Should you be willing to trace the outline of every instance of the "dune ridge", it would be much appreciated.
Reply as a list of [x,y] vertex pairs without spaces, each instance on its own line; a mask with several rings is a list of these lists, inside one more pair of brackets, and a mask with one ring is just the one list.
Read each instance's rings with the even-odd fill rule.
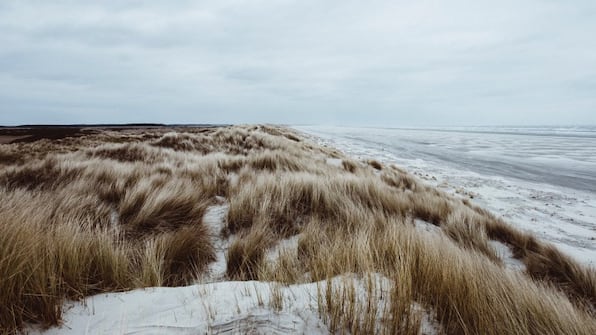
[[[199,128],[104,129],[57,139],[43,139],[0,145],[0,325],[7,334],[33,323],[47,327],[60,324],[63,303],[103,292],[119,292],[143,287],[188,285],[199,282],[252,280],[278,283],[282,286],[328,281],[317,293],[317,312],[331,332],[419,334],[425,310],[443,334],[596,334],[596,270],[573,261],[551,245],[517,229],[468,200],[456,198],[427,185],[397,166],[383,164],[375,160],[357,161],[332,148],[316,145],[298,132],[284,127],[258,125]],[[227,213],[220,225],[207,224],[204,216],[212,207],[224,204]],[[330,281],[348,273],[362,279],[367,293],[363,300],[350,281]],[[272,285],[268,305],[283,311],[279,286]],[[377,290],[372,276],[380,275],[388,282],[386,291]],[[520,266],[513,267],[496,245],[504,247]],[[225,262],[225,268],[216,276],[212,265]]]

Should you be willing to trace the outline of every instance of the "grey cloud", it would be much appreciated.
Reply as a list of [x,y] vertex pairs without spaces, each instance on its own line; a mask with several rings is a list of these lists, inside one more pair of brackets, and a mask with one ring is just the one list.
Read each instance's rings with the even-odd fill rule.
[[142,1],[58,2],[21,1],[1,4],[0,19],[0,123],[50,122],[234,122],[326,123],[383,125],[498,124],[534,123],[595,123],[591,112],[595,110],[596,45],[593,41],[595,4],[591,1],[558,2],[542,0],[520,1],[506,0],[496,3],[458,0],[447,3],[438,1],[261,1],[222,0],[195,2]]

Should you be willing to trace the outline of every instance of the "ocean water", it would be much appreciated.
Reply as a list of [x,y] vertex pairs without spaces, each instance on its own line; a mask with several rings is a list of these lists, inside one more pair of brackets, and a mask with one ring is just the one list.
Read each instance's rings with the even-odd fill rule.
[[420,159],[432,164],[437,164],[487,175],[521,179],[527,181],[543,183],[596,193],[596,127],[476,127],[454,128],[430,128],[424,129],[402,128],[398,129],[380,128],[303,127],[323,137],[333,137],[337,140],[351,141],[366,149],[375,152],[379,151],[389,153],[402,160]]

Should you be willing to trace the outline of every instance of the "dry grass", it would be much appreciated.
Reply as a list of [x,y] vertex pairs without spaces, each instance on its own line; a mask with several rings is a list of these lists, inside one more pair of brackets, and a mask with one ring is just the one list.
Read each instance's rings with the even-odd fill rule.
[[493,261],[498,264],[502,263],[495,250],[490,247],[488,237],[484,227],[478,223],[482,222],[482,217],[474,213],[467,213],[461,210],[456,210],[448,215],[443,225],[441,226],[446,235],[456,242],[465,249],[475,250],[486,256]]
[[[220,237],[232,240],[226,254],[227,278],[237,280],[267,280],[287,284],[326,280],[328,284],[320,288],[318,310],[332,331],[356,334],[384,333],[418,334],[425,309],[445,334],[595,334],[596,270],[581,266],[554,247],[512,227],[486,211],[422,184],[403,170],[374,161],[357,162],[330,148],[318,146],[291,130],[269,126],[246,126],[242,127],[88,131],[59,141],[44,140],[0,146],[0,328],[6,333],[22,327],[27,321],[53,326],[59,322],[64,299],[78,299],[100,292],[126,290],[139,287],[188,285],[206,273],[208,265],[216,259],[213,237],[202,221],[207,208],[226,199],[230,208]],[[491,239],[500,241],[512,248],[514,256],[526,264],[526,273],[507,270],[489,243]],[[440,227],[435,234],[420,230],[411,224],[415,218]],[[281,311],[284,303],[278,286],[273,286],[270,305]],[[362,287],[352,281],[334,282],[331,278],[348,273],[365,280]],[[270,253],[294,238],[298,246],[283,248],[271,259]],[[341,165],[327,163],[329,158],[340,159]]]
[[523,261],[526,266],[528,275],[537,280],[553,284],[562,290],[575,301],[583,305],[593,313],[596,307],[596,269],[581,266],[569,257],[563,254],[552,245],[546,244],[539,241],[534,237],[517,231],[502,221],[496,219],[487,213],[487,217],[493,218],[486,223],[486,229],[488,236],[511,246],[515,257]]
[[273,235],[267,226],[256,226],[251,228],[249,232],[243,233],[231,244],[226,255],[227,271],[227,275],[230,279],[237,280],[253,280],[258,279],[259,271],[263,263],[267,249],[273,242]]

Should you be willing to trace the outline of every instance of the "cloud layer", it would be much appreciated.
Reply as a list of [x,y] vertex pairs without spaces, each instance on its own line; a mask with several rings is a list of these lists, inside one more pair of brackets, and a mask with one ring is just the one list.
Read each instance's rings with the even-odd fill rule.
[[117,1],[17,1],[0,3],[0,124],[106,122],[226,123],[304,123],[382,125],[574,124],[596,124],[596,2],[590,0],[560,1],[543,0],[461,1],[323,1],[311,0]]

